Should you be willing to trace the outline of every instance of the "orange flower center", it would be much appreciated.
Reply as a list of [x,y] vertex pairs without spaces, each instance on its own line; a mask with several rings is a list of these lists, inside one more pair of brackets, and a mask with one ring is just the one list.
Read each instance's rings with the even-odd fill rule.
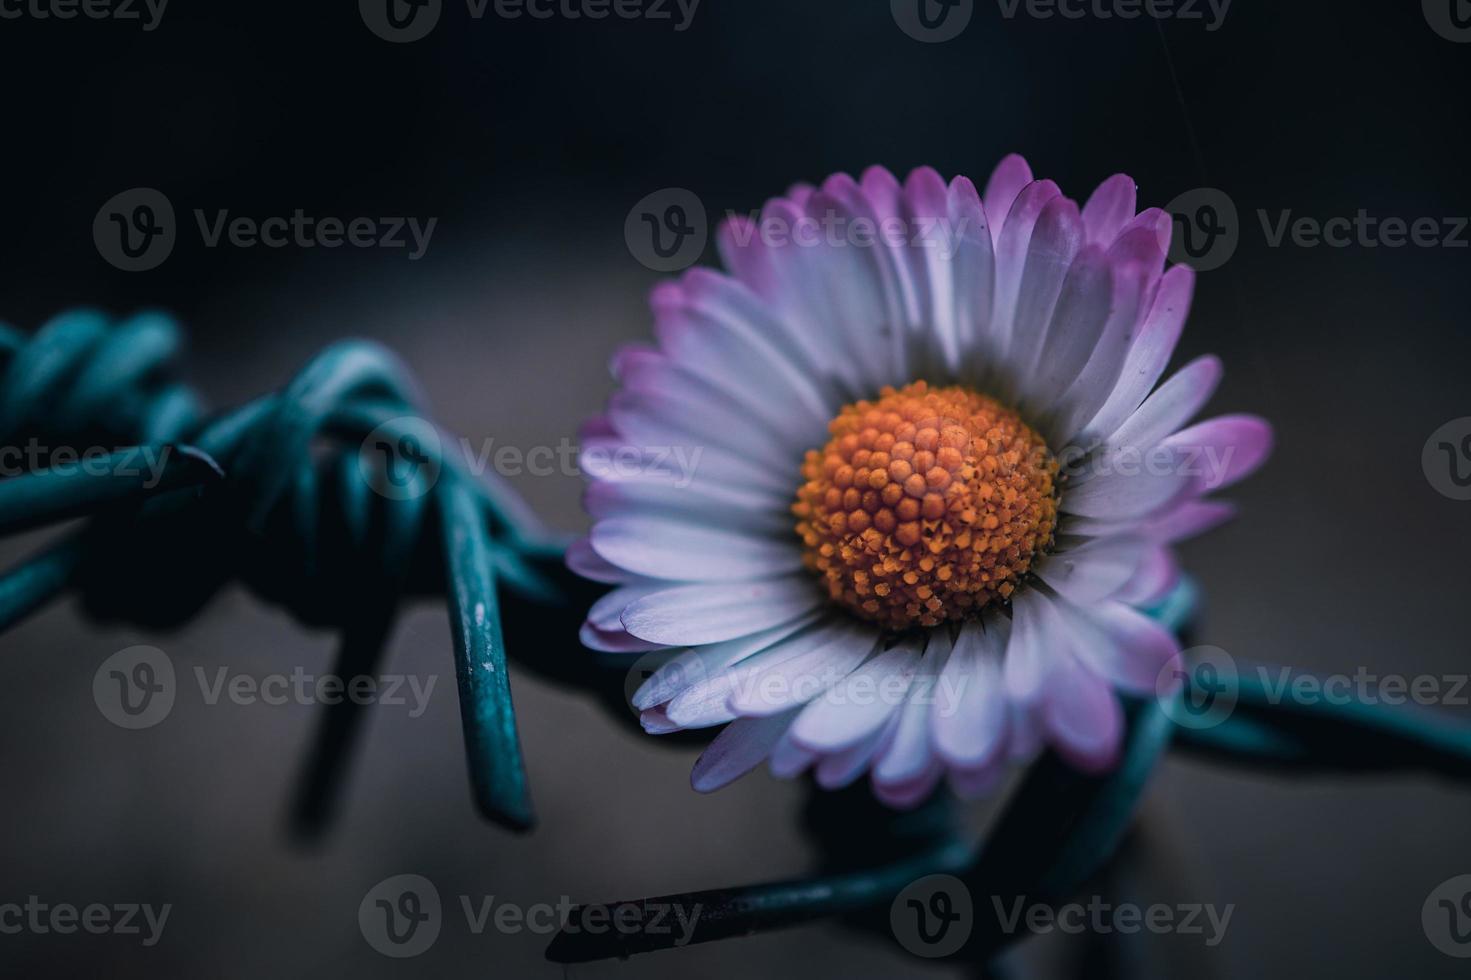
[[829,425],[831,438],[824,448],[807,452],[793,512],[805,547],[805,564],[820,576],[832,599],[861,617],[895,631],[966,618],[993,601],[1007,599],[1051,541],[1056,523],[1058,466],[1042,438],[1000,402],[962,386],[933,388],[918,380],[900,389],[884,388],[878,399],[846,405]]

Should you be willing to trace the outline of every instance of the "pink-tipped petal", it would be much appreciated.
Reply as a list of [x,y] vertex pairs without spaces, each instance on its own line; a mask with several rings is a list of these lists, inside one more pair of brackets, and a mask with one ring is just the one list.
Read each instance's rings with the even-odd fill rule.
[[1082,214],[1089,243],[1106,245],[1110,244],[1123,228],[1135,215],[1137,185],[1129,176],[1121,173],[1113,175],[1099,185],[1085,204]]
[[790,717],[777,715],[763,718],[742,718],[731,723],[711,743],[696,762],[691,774],[691,787],[702,794],[712,792],[734,781],[754,769],[770,755],[788,725]]
[[1206,492],[1234,484],[1256,470],[1269,456],[1273,447],[1273,432],[1269,423],[1255,416],[1241,415],[1228,415],[1209,420],[1177,433],[1165,441],[1165,445],[1184,450],[1194,457]]

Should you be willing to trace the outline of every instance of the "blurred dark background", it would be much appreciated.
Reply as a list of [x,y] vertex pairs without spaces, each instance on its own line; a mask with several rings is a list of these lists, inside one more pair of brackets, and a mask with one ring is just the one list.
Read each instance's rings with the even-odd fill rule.
[[[0,198],[3,319],[28,331],[72,305],[171,310],[191,334],[188,376],[219,406],[280,386],[325,342],[351,334],[382,339],[408,360],[450,429],[522,448],[557,445],[607,397],[606,359],[618,344],[650,335],[644,295],[657,278],[624,247],[624,218],[635,202],[662,187],[690,188],[713,214],[752,209],[793,182],[880,163],[900,172],[922,163],[983,181],[1001,155],[1017,150],[1077,200],[1117,170],[1136,177],[1142,204],[1161,205],[1197,186],[1222,188],[1241,212],[1240,249],[1201,281],[1180,358],[1215,350],[1229,370],[1213,409],[1265,413],[1279,430],[1275,459],[1236,493],[1243,519],[1185,550],[1209,599],[1200,639],[1243,658],[1329,671],[1443,675],[1467,670],[1466,588],[1471,505],[1438,495],[1421,471],[1421,446],[1440,424],[1471,413],[1468,235],[1460,248],[1269,247],[1255,214],[1453,218],[1471,214],[1466,108],[1471,47],[1437,35],[1419,4],[1234,3],[1217,31],[1198,21],[1010,19],[984,1],[959,39],[927,45],[905,36],[884,1],[703,0],[686,31],[667,21],[472,18],[453,0],[427,39],[395,45],[371,34],[353,4],[172,4],[154,31],[130,21],[0,19],[6,142]],[[804,870],[810,851],[796,820],[805,789],[757,774],[710,798],[687,789],[694,749],[672,750],[630,732],[588,701],[518,672],[513,683],[541,826],[517,839],[475,818],[464,775],[448,628],[433,602],[405,618],[384,669],[440,676],[425,716],[374,708],[337,833],[317,852],[294,850],[282,835],[283,808],[315,715],[309,706],[207,705],[186,696],[157,728],[126,733],[103,719],[90,698],[92,673],[113,652],[141,642],[165,649],[181,673],[225,663],[245,674],[328,669],[333,640],[236,591],[175,634],[87,624],[64,602],[5,636],[0,706],[0,901],[173,903],[163,941],[148,949],[122,936],[0,935],[0,973],[10,976],[908,976],[949,975],[891,945],[826,925],[568,970],[542,961],[542,935],[471,935],[452,921],[425,956],[400,962],[377,955],[358,934],[357,905],[371,885],[395,873],[425,874],[451,905],[461,893],[519,903],[614,899],[784,877]],[[1415,777],[1314,782],[1245,774],[1172,758],[1152,788],[1148,818],[1172,850],[1172,882],[1137,884],[1134,900],[1235,903],[1225,942],[1190,954],[1201,976],[1464,976],[1423,934],[1420,907],[1435,885],[1471,870],[1471,794]],[[402,249],[204,248],[192,209],[262,218],[275,215],[438,217],[427,254],[410,262]],[[139,185],[161,189],[179,213],[179,244],[159,268],[128,274],[103,261],[90,230],[104,200]],[[512,479],[549,522],[582,528],[576,477]],[[1043,973],[1058,941],[1042,938],[1013,961],[1020,974]]]

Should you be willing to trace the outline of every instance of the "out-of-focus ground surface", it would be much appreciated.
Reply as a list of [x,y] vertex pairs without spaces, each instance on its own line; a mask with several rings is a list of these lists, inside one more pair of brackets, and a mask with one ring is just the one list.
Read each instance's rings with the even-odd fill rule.
[[[109,35],[101,24],[7,23],[0,77],[17,92],[25,62],[76,45],[81,68],[27,88],[11,119],[6,171],[5,318],[28,329],[67,304],[175,310],[193,335],[187,374],[215,404],[231,404],[281,383],[323,344],[346,335],[378,337],[404,356],[450,430],[520,448],[560,445],[611,391],[605,363],[618,344],[650,336],[644,294],[657,279],[624,249],[623,216],[643,194],[674,184],[696,190],[711,212],[752,208],[790,182],[879,161],[900,170],[924,162],[981,179],[1003,152],[1020,150],[1075,198],[1117,169],[1133,172],[1149,205],[1206,182],[1230,191],[1246,222],[1236,257],[1202,279],[1178,362],[1205,350],[1223,355],[1228,376],[1211,409],[1264,413],[1278,428],[1274,460],[1235,491],[1242,519],[1184,549],[1208,600],[1199,639],[1243,659],[1350,674],[1453,675],[1469,671],[1466,595],[1471,506],[1437,495],[1421,471],[1420,450],[1434,428],[1470,412],[1467,249],[1268,248],[1255,211],[1450,217],[1471,213],[1464,173],[1464,75],[1471,48],[1436,38],[1416,11],[1239,4],[1217,32],[1166,24],[1206,171],[1195,161],[1153,25],[1009,21],[983,5],[963,39],[930,48],[903,37],[880,4],[708,4],[685,35],[628,24],[525,23],[457,24],[414,46],[383,45],[353,16],[171,12],[156,33]],[[228,592],[187,628],[168,634],[86,623],[64,602],[0,639],[5,667],[0,693],[0,901],[172,903],[164,940],[151,949],[117,936],[0,935],[0,971],[12,976],[348,976],[679,977],[947,975],[893,946],[825,925],[566,970],[542,960],[545,935],[471,934],[458,910],[460,895],[523,904],[650,895],[791,876],[809,857],[796,817],[806,788],[756,774],[711,797],[687,789],[694,749],[671,750],[611,719],[589,701],[518,672],[512,681],[540,825],[520,838],[481,823],[469,805],[445,614],[431,602],[404,618],[383,670],[439,677],[424,716],[374,707],[337,831],[317,853],[290,848],[281,832],[284,806],[315,716],[311,706],[205,704],[192,673],[224,664],[243,674],[327,670],[334,642],[241,592]],[[1170,881],[1135,883],[1132,900],[1235,904],[1223,943],[1188,955],[1225,977],[1453,977],[1465,969],[1426,940],[1420,906],[1436,884],[1471,870],[1471,793],[1415,776],[1325,781],[1240,773],[1172,756],[1150,790],[1149,824],[1173,857]],[[104,266],[90,244],[91,215],[111,193],[139,184],[164,188],[179,209],[227,207],[249,214],[437,214],[441,222],[425,259],[368,250],[207,250],[185,242],[162,269],[130,276]],[[141,642],[164,648],[184,676],[173,714],[154,729],[125,733],[102,718],[91,698],[92,674],[110,653]],[[435,948],[413,961],[383,958],[362,941],[356,908],[373,883],[405,871],[430,877],[448,906]],[[583,527],[576,476],[510,478],[550,523]],[[1060,949],[1047,938],[1026,947],[1023,976]]]

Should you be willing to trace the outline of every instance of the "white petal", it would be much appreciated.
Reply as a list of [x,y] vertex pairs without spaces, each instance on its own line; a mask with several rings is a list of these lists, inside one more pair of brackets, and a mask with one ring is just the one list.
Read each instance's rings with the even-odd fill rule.
[[851,627],[851,621],[833,616],[779,641],[707,678],[693,683],[668,703],[667,710],[673,720],[687,727],[696,728],[722,723],[741,714],[731,704],[733,695],[744,690],[754,674],[791,661],[806,662],[810,656],[842,638]]
[[1141,532],[1154,539],[1166,542],[1173,542],[1186,539],[1206,532],[1233,518],[1237,508],[1229,502],[1219,501],[1191,500],[1183,503],[1158,515],[1152,515],[1147,522],[1140,527]]
[[1191,304],[1195,274],[1188,266],[1176,265],[1163,275],[1140,332],[1131,345],[1117,384],[1104,405],[1086,427],[1085,435],[1079,440],[1085,447],[1114,431],[1141,403],[1162,375],[1178,341]]
[[1035,370],[1028,378],[1022,379],[1022,404],[1032,415],[1050,411],[1075,382],[1098,344],[1110,316],[1114,287],[1111,267],[1103,250],[1095,245],[1084,248],[1074,261],[1063,284]]
[[911,685],[908,699],[900,710],[898,723],[891,740],[881,753],[874,766],[873,776],[876,783],[893,788],[921,779],[935,762],[930,725],[930,716],[935,683],[951,653],[952,645],[947,629],[930,630],[925,653]]
[[670,720],[661,708],[655,708],[640,712],[640,724],[646,734],[655,735],[669,734],[683,730],[680,726]]
[[601,630],[585,621],[579,629],[579,639],[582,644],[592,650],[610,653],[629,653],[648,652],[664,648],[665,645],[641,639],[630,634],[621,628],[614,630]]
[[951,182],[948,192],[948,213],[955,249],[951,264],[953,301],[954,347],[947,373],[957,375],[964,360],[994,367],[1000,361],[997,352],[984,346],[985,339],[989,338],[995,279],[993,241],[986,214],[973,184],[966,178],[957,178]]
[[669,482],[650,482],[594,480],[584,493],[584,507],[595,522],[620,517],[655,515],[750,532],[761,535],[791,537],[792,521],[789,510],[790,502],[768,493],[703,482],[681,487]]
[[1016,344],[1015,332],[1029,326],[1018,321],[1017,312],[1029,255],[1029,244],[1045,210],[1052,201],[1060,196],[1060,191],[1052,181],[1039,180],[1023,189],[1009,211],[996,245],[996,293],[993,326],[997,349],[1007,367],[1007,378],[1014,366],[1013,353]]
[[[983,622],[967,622],[958,636],[953,654],[942,672],[939,685],[942,700],[931,717],[937,753],[951,766],[959,768],[977,768],[989,765],[1004,754],[1007,733],[1007,701],[1002,678],[1002,662],[1009,629],[1003,616],[987,616]],[[947,707],[944,699],[956,695],[955,703]]]
[[879,800],[889,806],[898,809],[909,809],[923,802],[931,795],[943,775],[944,769],[937,759],[931,758],[926,766],[915,778],[902,782],[888,782],[879,780],[875,769],[874,791]]
[[879,633],[871,627],[840,620],[834,627],[825,642],[804,654],[755,668],[735,686],[728,703],[740,715],[761,716],[782,712],[807,703],[839,683],[867,659],[878,643]]
[[1070,388],[1055,404],[1046,434],[1051,446],[1073,445],[1083,426],[1096,416],[1115,388],[1127,364],[1127,358],[1134,340],[1139,334],[1150,297],[1159,279],[1164,260],[1154,231],[1137,227],[1122,234],[1109,249],[1108,259],[1112,268],[1113,284],[1110,316],[1089,359]]
[[705,681],[731,666],[789,636],[814,621],[821,611],[814,611],[779,626],[723,642],[692,648],[679,653],[648,677],[631,699],[633,706],[646,710],[669,701],[688,688]]
[[986,213],[991,219],[993,236],[999,236],[1003,223],[1019,193],[1035,179],[1025,159],[1016,154],[1010,154],[999,162],[990,177],[984,191],[984,205]]
[[1180,580],[1180,570],[1170,548],[1162,545],[1151,545],[1131,580],[1110,597],[1116,600],[1135,606],[1145,606],[1152,605],[1164,599]]
[[[737,379],[729,377],[726,371],[716,372],[719,380],[712,380],[710,372],[698,373],[660,351],[625,347],[614,359],[614,372],[625,390],[644,398],[643,409],[669,411],[681,421],[694,421],[691,431],[708,434],[715,444],[726,444],[727,437],[737,439],[747,431],[757,443],[751,447],[760,453],[772,445],[800,453],[808,441],[801,427],[794,427],[791,412],[782,404],[791,397],[781,376],[767,370]],[[630,435],[629,428],[614,420],[618,430]]]
[[737,581],[770,577],[798,570],[802,564],[801,552],[794,540],[785,541],[670,519],[647,517],[617,517],[599,522],[589,535],[593,549],[609,562],[642,575],[669,580],[692,581]]
[[1040,354],[1049,339],[1049,330],[1064,282],[1083,240],[1083,227],[1077,204],[1058,195],[1051,199],[1042,210],[1027,245],[1025,264],[1017,295],[1007,359],[1011,376],[1001,391],[1013,401],[1029,389],[1031,380],[1038,367]]
[[1100,184],[1085,204],[1082,215],[1087,231],[1088,243],[1108,245],[1118,233],[1135,214],[1137,188],[1132,178],[1124,174],[1115,174]]
[[794,778],[809,767],[817,758],[817,754],[802,747],[793,740],[789,727],[783,734],[770,755],[770,766],[773,776],[784,779]]
[[793,736],[798,742],[823,753],[835,753],[854,745],[880,729],[894,712],[905,702],[910,683],[923,654],[923,640],[915,636],[878,655],[849,676],[826,695],[811,701],[793,724]]
[[825,601],[806,574],[758,582],[704,584],[677,586],[640,599],[625,610],[622,619],[625,630],[644,639],[672,646],[702,645],[740,637],[786,623],[817,607]]
[[[767,305],[742,283],[706,269],[692,269],[677,283],[665,283],[654,290],[650,301],[656,316],[655,331],[662,349],[681,366],[717,385],[730,383],[730,378],[769,378],[776,383],[764,385],[764,395],[787,410],[796,428],[820,436],[832,414],[831,393],[817,383],[818,373],[789,335],[790,327],[773,316]],[[722,252],[726,252],[727,237],[736,223],[728,223],[722,230]],[[760,252],[759,240],[748,251]],[[727,254],[727,267],[736,268]]]
[[691,773],[691,785],[697,792],[708,793],[727,785],[753,769],[766,759],[789,724],[790,717],[778,715],[764,718],[744,718],[735,720],[716,737],[697,761]]
[[720,405],[714,394],[707,391],[703,403],[693,403],[666,394],[632,390],[626,387],[615,392],[609,399],[607,415],[619,433],[632,445],[660,450],[683,447],[687,458],[695,458],[695,452],[720,451],[747,462],[751,468],[763,468],[786,475],[800,462],[803,448],[788,437],[778,439],[743,414]]
[[1146,694],[1155,691],[1157,677],[1177,661],[1181,649],[1175,636],[1154,620],[1121,602],[1106,601],[1064,612],[1077,620],[1084,639],[1077,651],[1080,660],[1111,685],[1129,693]]
[[900,716],[896,711],[889,719],[885,725],[851,747],[830,755],[824,755],[818,764],[815,775],[819,786],[830,791],[850,785],[868,769],[874,757],[889,743]]
[[1271,453],[1274,438],[1271,426],[1263,419],[1246,415],[1228,415],[1210,419],[1174,434],[1161,444],[1182,451],[1187,457],[1186,468],[1200,478],[1203,493],[1236,483],[1258,468]]
[[1020,704],[1031,704],[1040,700],[1048,672],[1047,652],[1043,635],[1045,626],[1042,601],[1036,590],[1028,589],[1020,592],[1013,604],[1012,626],[1006,646],[1003,664],[1003,677],[1009,701]]
[[636,445],[616,433],[609,435],[594,435],[583,438],[578,461],[581,471],[592,479],[623,482],[653,482],[681,488],[690,487],[705,488],[708,494],[727,486],[733,486],[754,493],[764,493],[777,502],[788,500],[791,490],[791,473],[764,466],[752,466],[741,457],[723,449],[677,443],[670,445]]
[[585,578],[604,583],[621,583],[633,580],[635,575],[604,560],[593,551],[587,537],[576,539],[567,549],[566,560],[568,567],[577,574]]
[[1122,710],[1117,697],[1107,683],[1081,664],[1075,662],[1058,671],[1049,685],[1043,708],[1043,716],[1051,744],[1072,764],[1088,772],[1106,771],[1116,762],[1122,739],[1123,725]]
[[1174,375],[1149,397],[1104,443],[1109,448],[1127,447],[1143,450],[1153,447],[1187,423],[1212,396],[1221,378],[1222,366],[1218,358],[1208,355],[1193,361]]
[[1185,453],[1150,453],[1146,465],[1113,468],[1110,472],[1094,475],[1079,485],[1065,486],[1059,506],[1063,512],[1106,521],[1122,521],[1146,516],[1183,497],[1198,487],[1200,481],[1191,473]]
[[1143,562],[1149,546],[1143,537],[1087,538],[1081,545],[1055,551],[1033,567],[1036,574],[1051,587],[1074,602],[1085,603],[1100,600],[1114,593],[1130,581]]

